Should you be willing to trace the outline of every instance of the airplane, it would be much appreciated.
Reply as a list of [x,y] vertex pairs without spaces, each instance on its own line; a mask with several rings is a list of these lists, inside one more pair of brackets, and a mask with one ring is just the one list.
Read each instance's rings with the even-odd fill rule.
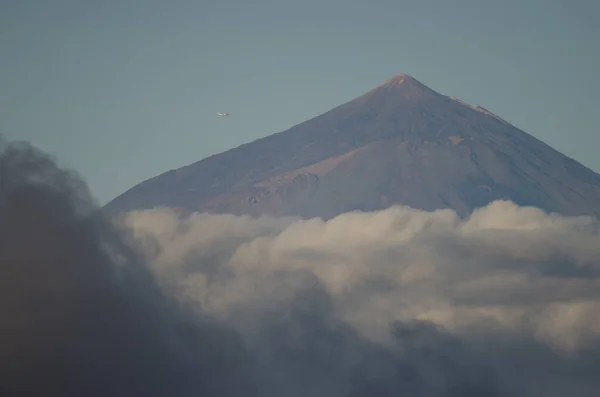
[[229,116],[229,113],[217,113],[217,115],[222,116]]

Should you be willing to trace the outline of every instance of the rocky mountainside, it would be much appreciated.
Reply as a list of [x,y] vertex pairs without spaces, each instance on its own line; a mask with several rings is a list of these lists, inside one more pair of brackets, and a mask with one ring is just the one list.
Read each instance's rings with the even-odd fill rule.
[[129,210],[165,206],[216,213],[293,215],[328,218],[352,210],[376,210],[398,203],[426,210],[453,207],[461,216],[496,199],[510,199],[521,205],[534,205],[549,211],[570,215],[589,214],[600,216],[600,176],[584,166],[510,124],[488,110],[439,94],[407,74],[399,74],[363,95],[323,114],[284,131],[207,158],[176,170],[172,170],[138,184],[109,203],[104,209],[111,214]]

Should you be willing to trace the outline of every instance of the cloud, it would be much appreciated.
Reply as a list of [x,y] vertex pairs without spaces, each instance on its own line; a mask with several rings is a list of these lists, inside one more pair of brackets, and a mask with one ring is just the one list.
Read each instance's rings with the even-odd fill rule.
[[[336,366],[350,365],[348,372],[328,367],[313,376],[341,376],[348,385],[361,376],[351,375],[361,366],[348,357],[368,356],[378,349],[390,357],[390,379],[380,380],[390,390],[402,390],[400,384],[410,384],[408,380],[398,381],[397,365],[405,365],[419,377],[438,376],[437,381],[424,381],[411,390],[412,395],[451,395],[447,376],[460,385],[488,387],[487,394],[510,390],[510,395],[533,395],[543,389],[543,395],[559,395],[563,389],[581,396],[600,392],[600,386],[593,376],[560,372],[560,367],[600,369],[598,358],[600,327],[600,221],[591,217],[564,217],[500,200],[478,210],[463,221],[451,210],[426,212],[404,207],[393,207],[384,211],[346,213],[328,221],[200,214],[183,217],[166,208],[129,213],[122,221],[132,230],[136,240],[148,248],[148,260],[161,283],[179,297],[237,329],[255,350],[269,349],[280,338],[301,328],[290,319],[285,325],[290,328],[264,340],[259,338],[272,326],[268,320],[275,312],[288,317],[301,296],[314,302],[310,321],[331,323],[343,330],[331,331],[334,325],[322,326],[334,335],[321,349],[337,346]],[[304,349],[324,336],[320,327],[295,336]],[[313,367],[323,360],[318,349],[307,359]],[[424,350],[442,357],[426,362]],[[361,345],[370,347],[358,353],[352,350]],[[287,357],[276,367],[286,370]],[[412,365],[424,359],[424,368]],[[348,395],[347,391],[323,395]],[[464,361],[464,372],[455,363]],[[476,377],[467,382],[466,373]],[[400,382],[394,387],[386,382]]]
[[373,213],[350,212],[329,220],[194,214],[184,217],[166,208],[128,213],[114,225],[103,219],[79,176],[59,168],[53,159],[26,144],[4,144],[0,149],[0,377],[1,395],[193,396],[297,397],[420,396],[597,396],[600,390],[597,373],[600,368],[598,314],[600,239],[598,219],[561,217],[507,202],[495,202],[462,220],[452,211],[425,212],[399,206]]
[[243,391],[235,389],[245,381],[237,377],[250,373],[241,369],[244,365],[244,350],[234,333],[203,317],[193,317],[180,307],[173,305],[160,289],[133,249],[126,245],[127,237],[97,215],[95,206],[84,184],[76,174],[58,168],[52,158],[25,144],[6,143],[0,146],[0,380],[0,395],[123,396],[184,396],[194,392],[203,395],[241,395]]

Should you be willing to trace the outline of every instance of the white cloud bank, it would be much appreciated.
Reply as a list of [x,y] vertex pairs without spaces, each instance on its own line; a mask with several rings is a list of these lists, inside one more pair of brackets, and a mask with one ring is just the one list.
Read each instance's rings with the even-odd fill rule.
[[350,324],[368,339],[383,344],[391,343],[390,324],[396,321],[430,320],[455,336],[481,338],[490,335],[517,338],[532,338],[547,344],[562,354],[573,354],[597,342],[600,334],[600,223],[596,219],[585,217],[563,217],[530,207],[520,207],[511,202],[498,201],[476,211],[464,221],[451,210],[426,212],[404,207],[396,207],[373,213],[346,213],[329,221],[263,217],[256,219],[226,215],[194,214],[183,219],[167,208],[129,213],[125,219],[163,283],[188,301],[197,303],[204,311],[228,321],[239,329],[254,329],[263,314],[287,304],[297,292],[315,284],[321,285],[331,297],[334,315]]

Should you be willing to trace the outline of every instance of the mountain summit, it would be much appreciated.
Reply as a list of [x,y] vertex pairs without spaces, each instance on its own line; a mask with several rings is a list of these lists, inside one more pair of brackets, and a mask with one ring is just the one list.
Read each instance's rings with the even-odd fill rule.
[[469,105],[456,98],[441,95],[407,74],[398,74],[366,93],[327,112],[284,131],[249,143],[144,181],[110,202],[104,209],[109,213],[162,206],[217,213],[291,215],[328,218],[352,210],[377,210],[397,203],[427,210],[451,208],[463,215],[496,199],[508,199],[522,205],[533,205],[548,211],[569,215],[587,214],[600,216],[600,175],[558,152],[482,107]]
[[425,86],[413,77],[407,74],[399,73],[387,80],[375,89],[384,87],[389,88],[401,85],[405,87],[415,87],[426,90],[431,91],[428,87]]

